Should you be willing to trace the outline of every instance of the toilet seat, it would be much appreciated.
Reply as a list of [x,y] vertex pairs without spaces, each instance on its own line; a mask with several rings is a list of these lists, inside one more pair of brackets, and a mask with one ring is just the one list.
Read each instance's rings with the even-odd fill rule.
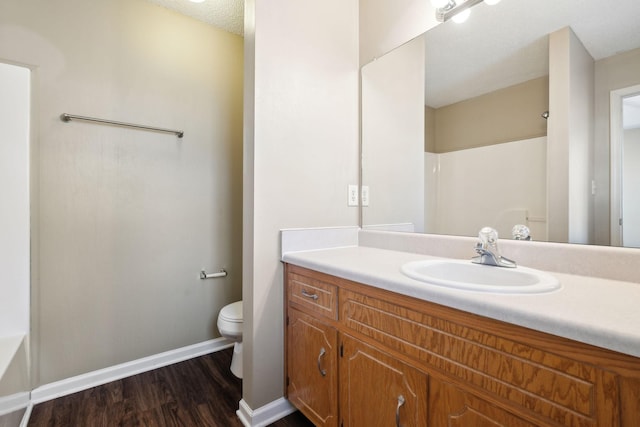
[[243,321],[242,304],[242,300],[237,302],[233,303],[223,307],[219,314],[219,319],[231,323],[242,323]]
[[217,322],[218,329],[221,335],[226,339],[234,342],[234,350],[230,368],[232,373],[238,378],[242,378],[243,374],[242,363],[242,345],[243,323],[243,305],[242,300],[224,306],[220,311]]

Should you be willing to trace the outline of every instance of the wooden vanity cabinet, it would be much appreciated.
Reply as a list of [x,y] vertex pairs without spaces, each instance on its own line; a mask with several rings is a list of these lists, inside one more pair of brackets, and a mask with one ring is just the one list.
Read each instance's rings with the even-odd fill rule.
[[326,425],[345,427],[363,426],[498,427],[566,426],[571,427],[640,427],[640,359],[405,296],[291,265],[286,265],[286,358],[287,398],[317,426]]
[[317,426],[363,427],[400,425],[404,427],[425,426],[427,402],[427,376],[422,372],[360,341],[338,331],[337,311],[338,287],[334,284],[291,272],[287,281],[286,346],[286,373],[287,397],[303,414]]

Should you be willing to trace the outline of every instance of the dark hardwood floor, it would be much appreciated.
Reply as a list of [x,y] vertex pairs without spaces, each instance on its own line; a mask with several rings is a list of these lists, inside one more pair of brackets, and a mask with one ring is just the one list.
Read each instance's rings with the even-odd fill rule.
[[[136,426],[171,427],[175,426],[188,427],[243,427],[236,415],[238,404],[242,397],[242,382],[231,374],[229,369],[232,353],[232,348],[140,374],[36,405],[33,409],[28,427],[123,427]],[[269,427],[313,427],[311,423],[298,412],[274,423]]]

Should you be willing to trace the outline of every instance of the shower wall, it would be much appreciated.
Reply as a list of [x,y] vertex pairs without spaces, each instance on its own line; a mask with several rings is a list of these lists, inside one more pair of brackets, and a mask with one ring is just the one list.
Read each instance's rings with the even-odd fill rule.
[[[241,297],[242,169],[242,105],[243,39],[142,0],[67,0],[54,2],[7,0],[0,3],[0,58],[34,67],[34,134],[38,177],[37,211],[32,226],[38,242],[33,270],[38,274],[33,296],[35,386],[219,337],[215,321],[220,307]],[[59,117],[67,113],[183,130],[185,137],[74,121],[65,124]],[[203,281],[198,278],[201,268],[213,271],[225,267],[229,273],[227,278]]]
[[29,252],[30,228],[29,187],[30,183],[29,174],[30,167],[29,154],[30,72],[28,68],[5,63],[0,59],[0,125],[2,132],[0,139],[0,182],[2,186],[0,208],[0,338],[29,333],[29,317],[30,257]]
[[546,225],[546,136],[524,140],[439,154],[425,153],[425,182],[427,206],[425,210],[427,229],[430,233],[475,236],[482,227],[490,226],[496,229],[502,238],[511,238],[511,228],[518,223],[529,226],[533,239],[541,241],[547,240]]
[[29,302],[30,290],[30,174],[30,84],[31,74],[28,68],[5,63],[0,59],[0,142],[0,219],[0,426],[7,427],[18,426],[29,402],[28,336],[30,328],[30,306]]

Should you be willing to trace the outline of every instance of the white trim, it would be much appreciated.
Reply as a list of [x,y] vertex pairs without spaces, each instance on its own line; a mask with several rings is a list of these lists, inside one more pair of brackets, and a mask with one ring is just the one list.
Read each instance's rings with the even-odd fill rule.
[[26,408],[30,402],[30,396],[28,391],[26,391],[6,396],[0,397],[0,415],[5,415],[12,412]]
[[610,244],[613,246],[623,246],[623,225],[621,226],[619,221],[622,217],[622,159],[623,142],[622,125],[622,99],[626,96],[640,92],[640,85],[637,85],[610,91],[610,97],[610,198],[611,202],[610,211]]
[[19,427],[28,427],[29,422],[33,407],[33,403],[29,403],[24,414],[21,422]]
[[241,400],[239,404],[239,408],[236,413],[242,423],[246,427],[265,427],[286,416],[296,411],[296,408],[291,405],[288,400],[283,397],[254,410],[251,409],[244,399]]
[[38,387],[31,392],[31,403],[36,404],[104,384],[113,381],[200,356],[231,347],[234,343],[222,338],[215,339],[169,351],[143,358],[68,378]]

